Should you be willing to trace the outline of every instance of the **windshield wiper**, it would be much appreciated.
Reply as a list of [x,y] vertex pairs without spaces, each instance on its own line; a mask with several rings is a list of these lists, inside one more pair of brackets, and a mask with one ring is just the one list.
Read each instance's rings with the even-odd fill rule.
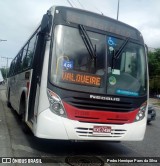
[[121,46],[118,51],[119,52],[114,53],[116,52],[113,53],[112,60],[112,69],[114,69],[114,66],[117,59],[119,59],[119,58],[121,54],[128,42],[130,38],[127,38]]
[[95,69],[96,67],[96,60],[97,56],[96,49],[96,44],[94,49],[94,47],[89,36],[88,35],[86,30],[83,25],[79,25],[79,29],[80,35],[82,38],[84,43],[91,58],[92,61],[93,59],[94,63]]
[[117,53],[114,55],[114,59],[118,59],[121,53],[124,49],[128,42],[130,38],[127,38],[119,49]]

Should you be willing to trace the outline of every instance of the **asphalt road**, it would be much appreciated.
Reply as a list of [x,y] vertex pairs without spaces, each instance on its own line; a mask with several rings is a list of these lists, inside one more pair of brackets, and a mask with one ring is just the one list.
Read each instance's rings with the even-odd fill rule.
[[[34,137],[31,133],[27,135],[22,131],[21,127],[21,123],[20,119],[14,110],[8,108],[6,104],[5,87],[0,85],[0,157],[40,157],[44,158],[51,157],[53,163],[49,164],[47,163],[42,165],[51,165],[55,166],[58,165],[63,166],[68,166],[67,162],[77,166],[94,166],[101,165],[100,162],[101,161],[105,162],[105,166],[112,165],[110,166],[124,165],[128,165],[127,163],[117,163],[119,164],[113,163],[106,163],[107,159],[110,157],[118,158],[123,157],[127,158],[128,157],[151,157],[149,158],[156,157],[160,157],[160,108],[156,107],[157,116],[155,121],[153,121],[149,126],[148,124],[144,140],[140,142],[123,142],[119,143],[107,142],[75,142],[65,141],[45,140]],[[17,164],[0,164],[5,166],[8,165],[19,166],[23,164],[15,163]],[[86,165],[82,164],[78,164],[78,160],[79,161],[89,162]],[[138,163],[133,163],[129,165],[147,165],[145,163],[137,164]],[[160,165],[160,163],[158,164],[153,163],[149,163],[148,166]],[[152,104],[156,102],[156,100],[151,100]],[[90,164],[90,162],[94,162]]]

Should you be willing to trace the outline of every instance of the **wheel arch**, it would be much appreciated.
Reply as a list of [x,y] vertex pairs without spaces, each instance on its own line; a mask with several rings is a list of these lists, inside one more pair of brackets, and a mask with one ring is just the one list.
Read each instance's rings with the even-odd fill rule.
[[22,91],[19,104],[19,114],[22,115],[24,113],[26,113],[26,92],[24,91]]

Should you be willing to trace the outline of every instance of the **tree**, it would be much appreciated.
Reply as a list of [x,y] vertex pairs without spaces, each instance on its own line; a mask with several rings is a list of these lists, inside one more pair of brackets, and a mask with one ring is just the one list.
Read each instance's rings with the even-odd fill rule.
[[7,68],[8,69],[2,68],[0,69],[2,74],[2,75],[5,80],[6,78],[6,77],[8,73],[9,69]]
[[160,48],[158,49],[157,49],[153,52],[149,52],[148,57],[149,75],[150,77],[150,94],[159,94],[160,92]]

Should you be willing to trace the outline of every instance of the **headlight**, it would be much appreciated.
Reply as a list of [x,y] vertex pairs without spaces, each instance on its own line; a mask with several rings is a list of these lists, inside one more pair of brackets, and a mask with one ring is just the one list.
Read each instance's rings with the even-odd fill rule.
[[139,110],[139,111],[136,116],[135,121],[136,122],[142,120],[145,116],[145,114],[147,106],[147,102],[146,102],[142,104]]
[[59,96],[55,93],[52,91],[48,89],[47,92],[48,97],[50,105],[50,108],[52,112],[60,116],[66,117],[66,112],[63,105],[61,100]]
[[58,103],[54,102],[52,105],[53,110],[58,111],[61,106],[60,107],[60,103]]

